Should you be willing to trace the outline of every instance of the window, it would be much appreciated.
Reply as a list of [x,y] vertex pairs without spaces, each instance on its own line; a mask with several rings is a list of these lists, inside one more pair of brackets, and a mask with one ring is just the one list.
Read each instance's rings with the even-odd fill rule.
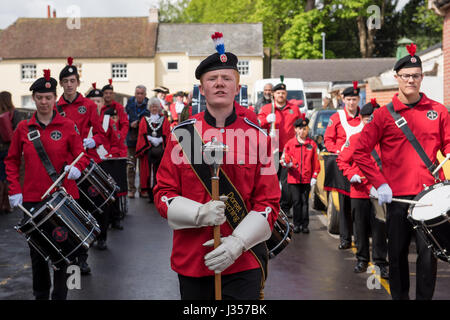
[[127,64],[125,63],[113,63],[112,66],[112,78],[117,80],[118,79],[127,79]]
[[167,70],[176,71],[178,71],[178,62],[167,62]]
[[242,60],[238,61],[237,67],[240,75],[248,75],[249,73],[249,61],[247,60]]
[[21,107],[23,108],[32,109],[36,109],[36,106],[33,100],[31,95],[23,95],[25,96],[21,96]]
[[21,79],[24,80],[35,80],[36,78],[36,64],[22,64],[21,67]]

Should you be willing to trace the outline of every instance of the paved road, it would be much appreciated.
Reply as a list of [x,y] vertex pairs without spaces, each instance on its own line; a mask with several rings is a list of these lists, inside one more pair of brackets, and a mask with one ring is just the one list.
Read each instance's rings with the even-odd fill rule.
[[[134,300],[149,299],[179,299],[177,275],[170,269],[170,257],[172,233],[165,220],[160,217],[152,204],[148,204],[146,199],[130,199],[129,213],[125,219],[123,231],[109,230],[107,251],[101,251],[91,247],[88,261],[92,269],[92,274],[81,278],[81,290],[69,290],[68,299],[108,299],[119,300],[130,299]],[[324,225],[325,218],[321,212],[311,211],[310,234],[295,234],[291,244],[269,264],[269,276],[265,289],[265,298],[274,300],[323,299],[344,299],[389,300],[388,285],[385,281],[380,285],[375,281],[368,281],[373,289],[368,288],[367,281],[374,279],[371,274],[354,274],[353,270],[356,260],[351,250],[341,251],[337,249],[338,239],[328,234]],[[24,237],[16,233],[13,227],[19,219],[20,213],[0,216],[0,300],[9,299],[27,300],[33,298],[31,290],[31,273],[29,253]],[[439,276],[434,299],[450,299],[450,265],[439,261],[438,270]],[[414,291],[415,281],[414,264],[411,263],[411,298],[415,297]],[[415,257],[412,253],[410,262],[414,261]],[[415,251],[412,244],[411,252]]]

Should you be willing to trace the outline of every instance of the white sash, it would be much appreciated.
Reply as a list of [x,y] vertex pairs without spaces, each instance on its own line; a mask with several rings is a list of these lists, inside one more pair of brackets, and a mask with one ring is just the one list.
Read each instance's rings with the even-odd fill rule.
[[348,123],[346,115],[345,110],[338,110],[338,112],[342,126],[343,127],[346,134],[346,141],[342,147],[341,150],[346,146],[351,136],[360,132],[361,132],[364,126],[363,122],[361,120],[359,125],[357,126],[352,126]]

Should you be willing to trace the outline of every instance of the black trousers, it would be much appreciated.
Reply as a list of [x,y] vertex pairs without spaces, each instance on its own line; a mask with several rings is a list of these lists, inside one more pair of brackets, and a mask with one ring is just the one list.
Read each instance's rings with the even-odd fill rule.
[[293,220],[294,226],[308,227],[309,223],[309,193],[311,189],[310,184],[289,184],[289,188],[292,199],[293,205]]
[[[392,298],[395,300],[405,300],[409,299],[409,287],[410,287],[408,258],[409,248],[412,236],[415,236],[417,253],[416,268],[416,299],[421,300],[427,300],[432,299],[435,287],[437,270],[437,261],[433,254],[431,249],[427,247],[426,243],[418,232],[414,230],[412,224],[407,218],[407,212],[409,205],[403,203],[393,202],[387,205],[387,224],[388,244],[389,266],[389,281]],[[411,200],[415,196],[397,197]]]
[[340,238],[341,242],[347,242],[351,243],[352,239],[353,229],[353,222],[351,210],[351,200],[349,196],[339,193],[339,204],[340,208],[339,215],[339,226]]
[[[50,269],[49,262],[44,259],[35,248],[29,245],[32,268],[32,281],[33,293],[36,300],[49,300],[52,283],[50,275]],[[68,291],[67,284],[68,275],[66,272],[68,266],[63,266],[58,270],[54,270],[53,275],[53,290],[51,296],[52,300],[66,300]],[[23,206],[28,210],[34,207],[37,203],[24,202]],[[28,217],[27,215],[24,219]]]
[[[258,300],[262,289],[261,284],[262,274],[260,269],[253,269],[228,275],[223,275],[221,280],[222,286],[222,300]],[[180,289],[181,300],[214,300],[215,298],[214,276],[200,277],[201,278],[189,277],[178,274]]]
[[288,215],[293,204],[292,203],[292,199],[291,194],[289,189],[289,185],[287,182],[288,170],[289,169],[280,165],[277,174],[279,181],[281,184],[281,193],[280,206],[283,211]]
[[357,251],[356,256],[358,261],[369,262],[370,260],[370,234],[372,234],[372,254],[373,262],[377,265],[386,265],[387,263],[386,256],[387,258],[387,243],[386,224],[383,222],[375,218],[375,213],[373,205],[369,199],[364,199],[352,198],[351,201],[352,214],[354,218],[354,228],[355,240]]

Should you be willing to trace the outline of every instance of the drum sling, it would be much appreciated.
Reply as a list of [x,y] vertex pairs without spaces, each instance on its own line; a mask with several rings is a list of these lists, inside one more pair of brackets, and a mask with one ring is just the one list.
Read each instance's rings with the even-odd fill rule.
[[[192,123],[188,125],[183,125],[181,128],[177,127],[172,131],[181,147],[191,167],[210,196],[212,195],[211,171],[210,166],[203,161],[201,150],[204,143],[200,135]],[[224,203],[226,204],[225,215],[228,223],[234,231],[237,226],[248,213],[245,203],[239,192],[230,180],[224,171],[220,167],[219,178],[219,187],[220,193],[228,196],[228,200]],[[262,289],[264,286],[264,282],[267,276],[268,250],[265,241],[254,246],[250,250],[260,264],[262,275]],[[190,139],[185,136],[188,131]],[[200,164],[200,159],[202,160]]]
[[41,161],[48,174],[54,183],[58,178],[58,174],[56,171],[47,154],[40,138],[40,133],[35,125],[28,125],[29,132],[28,135],[28,139],[32,142]]
[[438,179],[439,176],[438,171],[434,176],[433,173],[436,168],[437,168],[438,164],[432,163],[415,136],[409,127],[405,118],[395,111],[392,101],[386,107],[395,121],[395,123],[399,129],[401,129],[404,134],[426,166],[435,179]]

